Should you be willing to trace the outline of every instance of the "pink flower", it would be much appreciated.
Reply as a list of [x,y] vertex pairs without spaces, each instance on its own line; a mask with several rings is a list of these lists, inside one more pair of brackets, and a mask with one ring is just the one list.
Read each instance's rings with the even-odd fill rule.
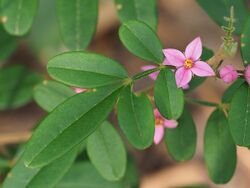
[[[157,66],[151,65],[145,65],[147,66],[143,66],[140,68],[144,71],[146,71],[152,69],[157,68]],[[153,80],[156,80],[159,73],[159,71],[155,71],[157,72],[154,72],[150,74],[149,73],[149,77]],[[183,89],[189,89],[189,85],[187,83],[186,85],[181,88]],[[164,60],[163,64],[166,64],[166,60]]]
[[184,55],[181,51],[174,49],[164,49],[163,52],[167,60],[167,62],[166,60],[167,65],[175,66],[177,69],[175,75],[177,87],[182,87],[186,85],[191,81],[192,77],[193,74],[201,77],[214,76],[215,76],[215,74],[213,70],[206,62],[202,61],[199,60],[200,57],[202,53],[202,45],[200,37],[198,37],[188,44],[185,50],[185,51]]
[[74,88],[74,91],[77,93],[81,93],[86,91],[86,89],[80,88]]
[[248,65],[245,70],[244,77],[245,75],[245,78],[249,85],[250,85],[250,65]]
[[238,76],[238,74],[234,67],[231,65],[227,65],[223,67],[219,72],[220,77],[224,82],[228,84],[236,80]]
[[154,109],[155,121],[155,127],[154,142],[156,145],[160,143],[160,142],[163,138],[164,134],[164,129],[167,128],[176,128],[178,124],[178,122],[174,120],[170,120],[166,119],[165,118],[161,116],[160,112],[156,109]]

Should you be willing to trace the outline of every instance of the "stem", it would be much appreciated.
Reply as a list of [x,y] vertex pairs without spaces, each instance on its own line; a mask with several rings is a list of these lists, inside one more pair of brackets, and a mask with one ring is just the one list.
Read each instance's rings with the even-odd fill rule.
[[150,74],[160,70],[160,67],[159,67],[152,69],[148,70],[135,74],[132,78],[133,82],[134,81],[147,76]]
[[186,101],[190,103],[202,105],[212,107],[216,107],[220,106],[220,104],[212,102],[205,101],[197,99],[191,98],[186,98]]

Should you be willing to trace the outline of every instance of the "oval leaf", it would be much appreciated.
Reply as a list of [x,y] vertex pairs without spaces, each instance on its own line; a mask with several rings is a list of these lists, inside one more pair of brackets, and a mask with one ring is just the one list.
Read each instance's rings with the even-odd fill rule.
[[70,52],[68,53],[64,53],[59,55],[55,57],[50,60],[47,66],[48,72],[53,78],[59,81],[76,87],[87,88],[93,88],[116,83],[127,77],[127,73],[120,64],[106,57],[94,54],[81,52]]
[[143,94],[139,96],[134,95],[132,91],[130,86],[125,88],[120,97],[117,108],[118,112],[118,118],[120,126],[122,130],[126,136],[129,142],[135,147],[139,149],[144,149],[148,147],[152,144],[154,135],[154,116],[152,106],[150,101],[147,96]]
[[162,47],[161,43],[156,33],[147,25],[142,22],[138,21],[128,21],[121,26],[119,30],[119,35],[120,39],[125,47],[133,54],[145,60],[154,62],[159,64],[163,62],[163,58]]
[[231,133],[233,137],[236,144],[238,145],[245,146],[249,146],[250,144],[250,88],[248,84],[244,83],[238,88],[233,97],[231,103],[229,113],[229,122]]
[[6,31],[11,34],[19,36],[23,35],[27,33],[31,27],[37,11],[38,5],[38,0],[10,0],[12,1],[6,0],[1,0],[2,11],[2,16],[6,18],[6,20],[3,24]]
[[69,48],[73,50],[77,50],[86,48],[89,44],[95,32],[96,28],[98,13],[98,0],[70,0],[70,4],[68,0],[57,0],[57,12],[60,29],[65,45]]
[[131,20],[137,20],[142,21],[151,26],[155,31],[157,27],[157,15],[156,4],[156,0],[135,0],[137,1],[131,0],[115,0],[118,15],[121,21],[124,22]]
[[42,83],[37,85],[34,89],[34,98],[38,105],[46,111],[50,112],[57,106],[68,98],[74,95],[75,93],[73,90],[66,86],[62,84],[58,83],[54,81],[45,81]]
[[225,103],[230,103],[235,93],[239,88],[245,81],[244,79],[240,78],[238,78],[234,83],[230,85],[224,93],[222,97],[222,102]]
[[75,164],[74,164],[67,174],[64,177],[59,183],[56,187],[57,188],[101,188],[123,188],[123,186],[121,182],[113,181],[108,181],[104,179],[90,162],[79,162]]
[[181,116],[184,106],[184,97],[182,89],[178,88],[177,88],[175,80],[174,73],[169,69],[167,68],[162,70],[161,69],[160,73],[157,78],[155,85],[154,92],[154,96],[156,105],[160,112],[165,118],[170,119],[177,119]]
[[88,137],[91,133],[95,131],[100,124],[105,120],[115,104],[121,89],[120,84],[98,89],[94,92],[87,92],[78,94],[71,97],[57,107],[41,122],[36,130],[33,134],[26,148],[24,157],[26,165],[33,167],[39,167],[44,166],[63,155]]
[[92,163],[103,177],[108,180],[113,181],[121,179],[124,176],[126,168],[126,151],[122,140],[119,135],[109,122],[104,122],[94,133],[90,135],[90,136],[87,140],[87,152],[90,159]]
[[32,98],[33,88],[36,84],[42,81],[42,77],[40,74],[32,72],[27,69],[23,66],[17,65],[15,65],[10,67],[4,68],[0,70],[0,110],[11,109],[17,108],[27,104],[27,103],[31,101]]
[[21,188],[26,188],[43,187],[50,188],[54,187],[57,183],[64,175],[69,169],[73,163],[76,157],[77,152],[75,152],[79,150],[73,149],[75,150],[71,151],[55,161],[49,165],[42,168],[29,168],[24,165],[24,161],[22,157],[18,161],[13,168],[9,173],[3,184],[4,188],[12,188],[16,187]]
[[207,125],[205,130],[204,151],[204,155],[206,164],[208,169],[209,175],[211,177],[212,181],[219,184],[226,183],[230,180],[234,173],[236,165],[236,147],[234,143],[228,127],[228,122],[224,114],[219,110],[215,110],[212,114],[208,120]]
[[241,56],[243,60],[243,65],[246,66],[250,64],[250,17],[249,17],[246,22],[242,33],[241,36],[240,40],[241,44],[240,48]]
[[173,129],[166,129],[165,140],[169,154],[177,161],[183,161],[190,160],[193,156],[195,152],[197,136],[196,129],[192,116],[187,108],[185,108],[182,115],[178,121],[178,127]]
[[234,7],[235,19],[236,19],[235,26],[235,33],[238,35],[240,35],[244,26],[245,23],[248,16],[248,12],[247,5],[245,0],[196,0],[198,3],[215,22],[220,26],[225,25],[223,26],[227,25],[224,18],[225,16],[229,16],[230,7],[232,6]]

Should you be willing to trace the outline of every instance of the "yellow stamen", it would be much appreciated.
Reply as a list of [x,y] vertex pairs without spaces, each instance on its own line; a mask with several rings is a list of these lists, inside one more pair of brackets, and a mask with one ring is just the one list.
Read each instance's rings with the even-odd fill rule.
[[159,118],[155,118],[155,125],[163,125],[164,122],[163,119],[158,117]]
[[191,59],[186,59],[184,63],[184,67],[188,69],[192,68],[194,63]]

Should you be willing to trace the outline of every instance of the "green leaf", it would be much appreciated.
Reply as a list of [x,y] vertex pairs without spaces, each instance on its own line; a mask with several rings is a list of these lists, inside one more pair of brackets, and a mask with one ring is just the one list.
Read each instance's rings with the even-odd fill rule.
[[106,188],[123,188],[121,182],[112,181],[108,181],[104,179],[90,162],[77,162],[77,163],[73,165],[71,169],[69,171],[59,183],[56,187],[57,188]]
[[[189,92],[193,90],[202,84],[206,79],[206,77],[200,77],[196,76],[195,78],[194,76],[189,84],[189,88],[186,90],[185,91],[185,92]],[[205,47],[203,47],[201,59],[202,61],[206,61],[211,58],[214,54],[213,51]]]
[[142,22],[138,21],[128,21],[121,26],[119,30],[119,35],[120,39],[125,47],[133,54],[145,60],[154,62],[159,64],[163,62],[163,58],[162,47],[161,43],[156,33],[147,25]]
[[155,85],[154,92],[154,96],[156,105],[160,112],[165,118],[170,119],[177,119],[181,116],[184,106],[184,97],[182,89],[178,88],[177,88],[175,80],[174,73],[169,69],[167,68],[162,70],[161,69],[160,73],[157,78]]
[[68,98],[74,95],[75,93],[73,90],[66,86],[62,84],[58,83],[54,81],[44,81],[44,82],[37,85],[34,89],[34,98],[38,105],[46,111],[50,112],[57,106]]
[[99,125],[105,120],[115,104],[121,89],[121,85],[114,85],[102,88],[98,88],[95,92],[86,92],[75,95],[71,97],[57,107],[41,122],[36,130],[33,134],[26,148],[24,157],[26,165],[32,167],[41,167],[46,165],[63,155],[88,137],[92,133],[96,130]]
[[16,47],[16,43],[15,38],[10,35],[7,33],[5,31],[2,26],[1,24],[0,27],[0,37],[1,35],[0,40],[0,64],[3,62],[1,61],[9,57],[14,51]]
[[32,97],[33,87],[38,83],[42,81],[42,76],[39,74],[31,71],[20,65],[15,65],[13,66],[12,66],[0,69],[0,110],[12,109],[20,107],[26,105],[27,103],[31,101]]
[[238,145],[245,146],[249,146],[250,144],[250,88],[248,84],[244,83],[238,88],[233,97],[231,103],[229,113],[229,122],[231,133],[233,137],[236,144]]
[[2,16],[6,18],[6,22],[3,23],[5,30],[10,34],[19,36],[23,35],[27,33],[31,27],[37,11],[38,7],[38,0],[10,0],[12,1],[6,0],[1,0]]
[[210,17],[220,26],[224,25],[228,25],[227,24],[224,19],[224,17],[228,17],[229,16],[230,8],[232,5],[234,7],[235,17],[236,18],[235,27],[236,28],[235,33],[238,35],[240,35],[243,29],[243,28],[248,16],[248,12],[247,5],[245,0],[196,0],[197,2]]
[[87,88],[92,88],[107,85],[113,84],[119,82],[127,77],[127,73],[121,65],[113,60],[103,56],[90,53],[80,52],[70,52],[68,53],[64,53],[54,57],[49,61],[47,66],[48,72],[50,76],[59,81],[76,87]]
[[108,180],[113,181],[121,179],[124,176],[126,168],[126,161],[127,163],[126,155],[126,151],[122,140],[119,135],[113,127],[109,122],[105,122],[92,134],[91,134],[87,140],[87,152],[90,159],[92,163],[103,177]]
[[21,188],[26,188],[43,187],[50,188],[54,187],[69,169],[73,163],[76,157],[77,152],[76,151],[76,147],[74,150],[69,152],[49,165],[41,168],[29,168],[24,165],[24,161],[22,156],[17,162],[13,168],[9,173],[3,184],[5,188],[12,188],[16,187]]
[[148,147],[152,144],[154,135],[154,116],[152,106],[150,101],[146,95],[144,94],[137,96],[133,94],[131,86],[127,86],[122,93],[117,106],[119,124],[123,132],[126,136],[128,140],[132,145],[138,149],[144,149]]
[[193,156],[195,152],[196,146],[197,136],[196,129],[192,116],[187,108],[184,108],[183,114],[182,115],[178,121],[178,127],[173,129],[166,129],[165,140],[166,145],[169,153],[176,161],[183,161],[190,160]]
[[207,125],[205,130],[204,147],[204,154],[206,165],[208,169],[209,175],[213,182],[220,184],[226,183],[230,180],[234,173],[236,165],[236,148],[229,130],[228,122],[224,114],[219,110],[215,110],[212,114],[208,120]]
[[138,20],[144,22],[150,26],[155,30],[156,30],[157,26],[157,17],[156,0],[115,0],[115,2],[119,18],[120,18],[121,22],[126,22],[130,20]]
[[249,16],[244,26],[243,31],[241,35],[240,41],[241,43],[240,48],[241,56],[243,60],[243,65],[246,66],[250,64],[250,16]]
[[68,0],[57,0],[57,13],[61,34],[66,46],[70,49],[75,50],[83,49],[87,47],[91,41],[96,29],[98,13],[98,0],[70,0],[70,4]]
[[235,93],[239,88],[245,81],[244,79],[240,78],[238,78],[234,83],[230,85],[224,93],[222,97],[222,102],[225,103],[230,103]]
[[214,54],[212,50],[208,48],[204,47],[202,49],[202,54],[200,59],[203,61],[206,61],[210,59]]

